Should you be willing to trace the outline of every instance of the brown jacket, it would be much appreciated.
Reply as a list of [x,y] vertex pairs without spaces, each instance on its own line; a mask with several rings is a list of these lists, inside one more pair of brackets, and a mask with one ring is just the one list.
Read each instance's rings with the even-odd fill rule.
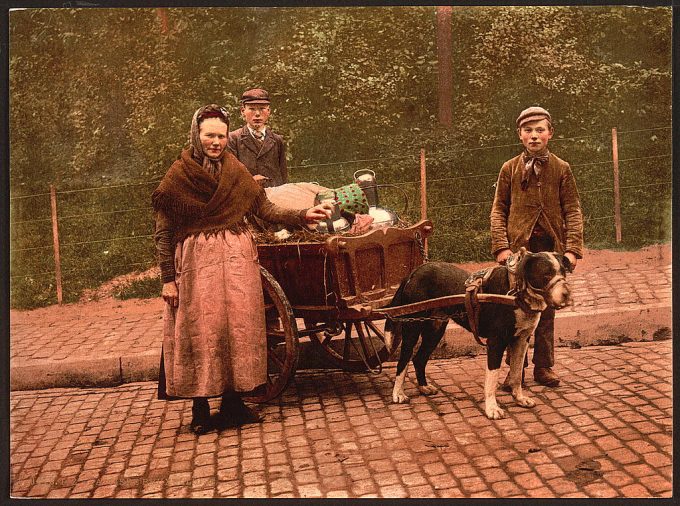
[[262,175],[271,179],[265,182],[264,187],[278,186],[288,182],[285,147],[283,137],[273,132],[268,127],[264,140],[261,144],[253,138],[246,126],[229,133],[229,148],[239,161],[244,164],[252,175]]
[[523,191],[520,186],[524,164],[520,155],[508,161],[502,166],[497,183],[496,191],[491,213],[491,250],[494,255],[506,248],[516,251],[523,246],[527,247],[532,231],[537,222],[553,238],[556,251],[562,253],[571,252],[578,258],[582,258],[583,250],[583,219],[575,179],[568,163],[551,153],[547,167],[542,168],[540,180],[531,172],[528,188]]

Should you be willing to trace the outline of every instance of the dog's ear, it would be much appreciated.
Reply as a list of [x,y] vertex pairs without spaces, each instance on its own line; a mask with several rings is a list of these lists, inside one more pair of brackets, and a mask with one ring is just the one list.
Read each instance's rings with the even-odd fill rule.
[[540,312],[547,309],[548,305],[542,296],[536,294],[531,290],[527,289],[523,294],[523,298],[524,302],[531,310]]
[[556,255],[558,259],[562,265],[568,273],[572,273],[574,269],[574,268],[571,262],[567,256],[560,254]]

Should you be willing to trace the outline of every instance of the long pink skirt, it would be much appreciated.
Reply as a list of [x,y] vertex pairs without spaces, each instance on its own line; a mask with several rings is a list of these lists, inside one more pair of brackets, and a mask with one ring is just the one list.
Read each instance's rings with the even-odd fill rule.
[[165,388],[167,395],[174,397],[208,397],[221,395],[225,391],[248,392],[266,382],[267,366],[264,302],[256,247],[250,232],[235,233],[224,231],[216,234],[192,236],[177,244],[175,251],[176,282],[179,290],[179,305],[176,309],[166,305],[164,316],[163,359],[165,374]]

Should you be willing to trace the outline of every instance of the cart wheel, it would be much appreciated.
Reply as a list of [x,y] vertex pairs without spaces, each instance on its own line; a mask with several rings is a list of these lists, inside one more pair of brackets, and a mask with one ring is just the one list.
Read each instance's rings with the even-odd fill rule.
[[267,270],[261,267],[261,276],[263,288],[267,323],[266,335],[268,360],[267,365],[267,382],[263,390],[256,395],[244,397],[247,402],[262,403],[273,399],[282,393],[288,385],[296,370],[299,353],[298,331],[296,321],[292,309],[286,296],[279,284]]
[[381,371],[383,362],[389,359],[400,343],[400,338],[395,336],[390,348],[386,345],[383,331],[375,325],[374,321],[353,321],[339,323],[338,333],[311,334],[310,339],[319,346],[325,356],[336,366],[346,371],[353,372],[371,371],[377,373]]

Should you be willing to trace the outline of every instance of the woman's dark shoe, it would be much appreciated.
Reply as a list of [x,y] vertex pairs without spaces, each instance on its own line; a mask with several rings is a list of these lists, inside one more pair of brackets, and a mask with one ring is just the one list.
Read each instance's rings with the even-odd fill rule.
[[207,398],[197,398],[193,400],[192,413],[192,420],[190,424],[190,428],[192,432],[198,435],[204,434],[210,431],[212,428],[210,421],[210,407]]
[[239,396],[231,394],[223,396],[221,405],[219,411],[219,424],[220,428],[237,427],[248,424],[263,422],[263,417],[254,410],[248,407]]

